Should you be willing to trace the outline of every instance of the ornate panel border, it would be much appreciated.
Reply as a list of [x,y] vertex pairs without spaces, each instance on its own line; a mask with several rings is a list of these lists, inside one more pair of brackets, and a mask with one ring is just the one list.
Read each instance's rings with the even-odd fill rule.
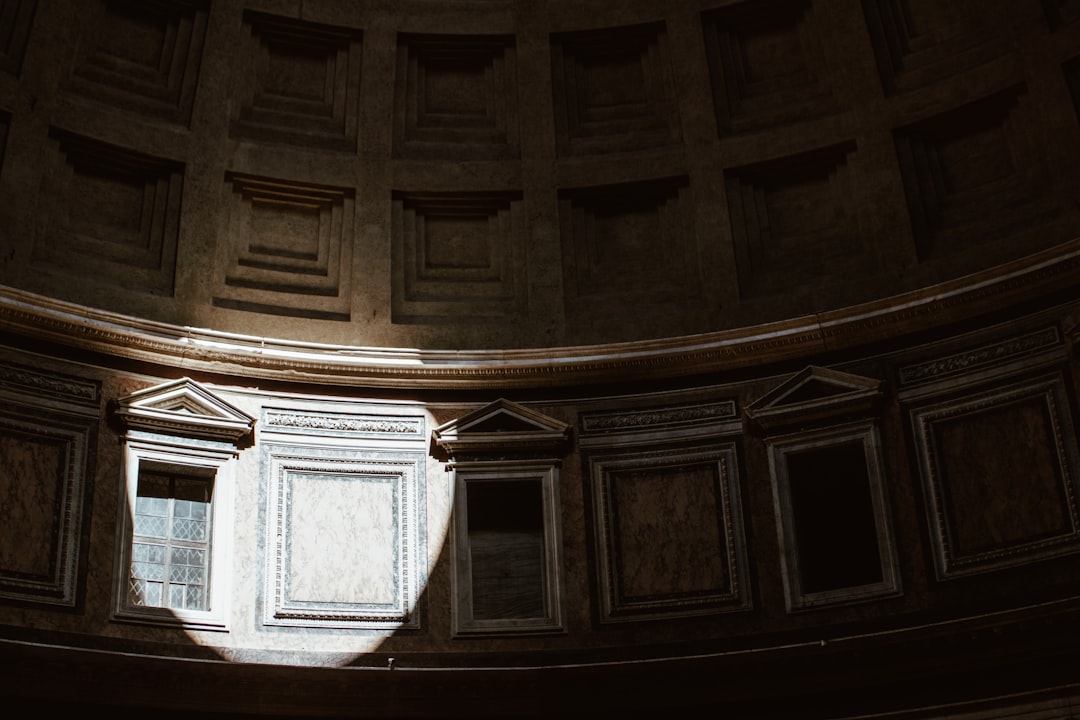
[[[425,461],[422,453],[393,453],[344,447],[266,443],[263,452],[264,477],[266,482],[265,553],[263,621],[266,625],[312,628],[413,629],[421,627],[416,605],[419,594],[426,582],[426,568],[423,562],[424,535]],[[289,520],[293,483],[300,476],[317,479],[321,477],[387,484],[392,492],[393,576],[393,598],[388,602],[361,602],[306,600],[293,598],[290,593],[291,540],[293,533]]]
[[[914,443],[925,492],[936,574],[939,579],[948,579],[1001,569],[1073,553],[1080,552],[1080,507],[1077,500],[1080,458],[1070,407],[1069,393],[1063,372],[1058,371],[1033,377],[1015,379],[1012,383],[972,389],[960,396],[939,397],[909,410],[914,436]],[[960,552],[956,542],[956,530],[949,516],[949,500],[944,476],[937,428],[943,423],[970,418],[1032,401],[1042,404],[1049,431],[1050,453],[1056,462],[1062,516],[1068,527],[1065,531],[1047,536],[1032,537],[968,552]]]
[[[600,619],[605,624],[665,617],[684,617],[744,610],[751,608],[747,567],[748,563],[742,516],[736,446],[733,441],[701,447],[630,451],[612,449],[605,453],[592,454],[586,459],[592,494],[594,521],[594,539],[597,557],[596,569],[599,589]],[[706,590],[629,598],[625,596],[620,570],[620,543],[616,531],[620,513],[613,497],[617,472],[668,471],[695,465],[706,465],[715,468],[715,489],[718,508],[718,526],[722,533],[722,551],[726,580],[722,585]]]
[[[74,607],[80,602],[79,578],[82,571],[87,504],[91,492],[100,406],[100,385],[95,381],[41,371],[13,364],[0,363],[0,435],[23,436],[27,439],[52,445],[57,451],[61,460],[54,486],[55,501],[47,518],[50,556],[47,572],[34,574],[0,567],[0,599],[12,599],[57,606]],[[9,522],[12,508],[5,503],[5,522]]]

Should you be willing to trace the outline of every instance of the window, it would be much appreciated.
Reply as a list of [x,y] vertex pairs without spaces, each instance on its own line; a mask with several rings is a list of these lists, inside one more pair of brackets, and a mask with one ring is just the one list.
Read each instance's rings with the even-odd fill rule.
[[570,429],[566,424],[506,400],[499,400],[434,430],[435,441],[447,454],[453,474],[453,625],[455,635],[544,633],[563,632],[564,626],[558,487],[558,458],[567,443]]
[[791,610],[893,595],[900,591],[899,571],[891,529],[878,432],[874,422],[862,422],[769,439],[770,461],[776,506],[780,522],[780,538],[784,551],[785,585]]
[[514,632],[543,632],[561,629],[562,613],[560,602],[560,556],[556,522],[557,470],[553,465],[502,461],[495,463],[467,463],[455,467],[456,483],[454,541],[455,626],[459,634]]
[[898,555],[894,539],[879,429],[881,381],[832,369],[810,366],[745,408],[754,429],[763,434],[768,453],[781,555],[780,560],[789,612],[900,595],[902,591]]
[[186,474],[168,469],[156,470],[140,470],[134,510],[128,603],[134,607],[159,607],[181,610],[205,611],[209,606],[208,583],[210,575],[210,545],[213,478]]
[[115,414],[124,426],[124,473],[118,521],[119,534],[116,564],[113,617],[118,620],[177,625],[194,629],[227,630],[235,468],[241,440],[250,434],[254,420],[187,379],[143,390],[119,400]]

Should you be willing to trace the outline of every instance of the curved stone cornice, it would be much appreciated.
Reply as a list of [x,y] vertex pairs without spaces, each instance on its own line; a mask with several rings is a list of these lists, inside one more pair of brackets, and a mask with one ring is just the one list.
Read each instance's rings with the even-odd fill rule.
[[994,312],[1080,285],[1080,238],[969,276],[880,300],[778,322],[669,339],[558,348],[494,350],[423,350],[322,344],[244,335],[138,319],[0,286],[0,329],[26,337],[118,357],[165,364],[188,371],[229,374],[233,376],[363,387],[427,389],[480,389],[565,386],[617,379],[621,381],[670,378],[725,371],[802,358],[920,332]]

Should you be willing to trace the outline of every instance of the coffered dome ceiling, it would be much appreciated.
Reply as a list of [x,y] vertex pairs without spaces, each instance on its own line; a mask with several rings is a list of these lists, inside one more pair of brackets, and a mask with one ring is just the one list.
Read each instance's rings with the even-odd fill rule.
[[755,326],[828,315],[835,320],[895,307],[1008,273],[1043,251],[1064,259],[1080,225],[1077,102],[1080,45],[1075,2],[932,2],[928,0],[680,2],[262,2],[183,0],[153,3],[11,3],[5,22],[0,110],[3,257],[0,272],[11,305],[41,296],[63,302],[66,314],[104,311],[103,323],[152,320],[178,335],[195,328],[267,339],[350,347],[488,351],[635,342],[721,332],[753,335]]

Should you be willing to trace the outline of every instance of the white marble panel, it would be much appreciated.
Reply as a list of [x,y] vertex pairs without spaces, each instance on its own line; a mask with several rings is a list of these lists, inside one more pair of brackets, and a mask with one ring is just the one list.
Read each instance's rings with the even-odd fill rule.
[[290,478],[291,501],[288,522],[288,599],[292,601],[342,603],[393,603],[395,599],[395,572],[399,549],[395,530],[397,501],[393,478],[303,473]]

